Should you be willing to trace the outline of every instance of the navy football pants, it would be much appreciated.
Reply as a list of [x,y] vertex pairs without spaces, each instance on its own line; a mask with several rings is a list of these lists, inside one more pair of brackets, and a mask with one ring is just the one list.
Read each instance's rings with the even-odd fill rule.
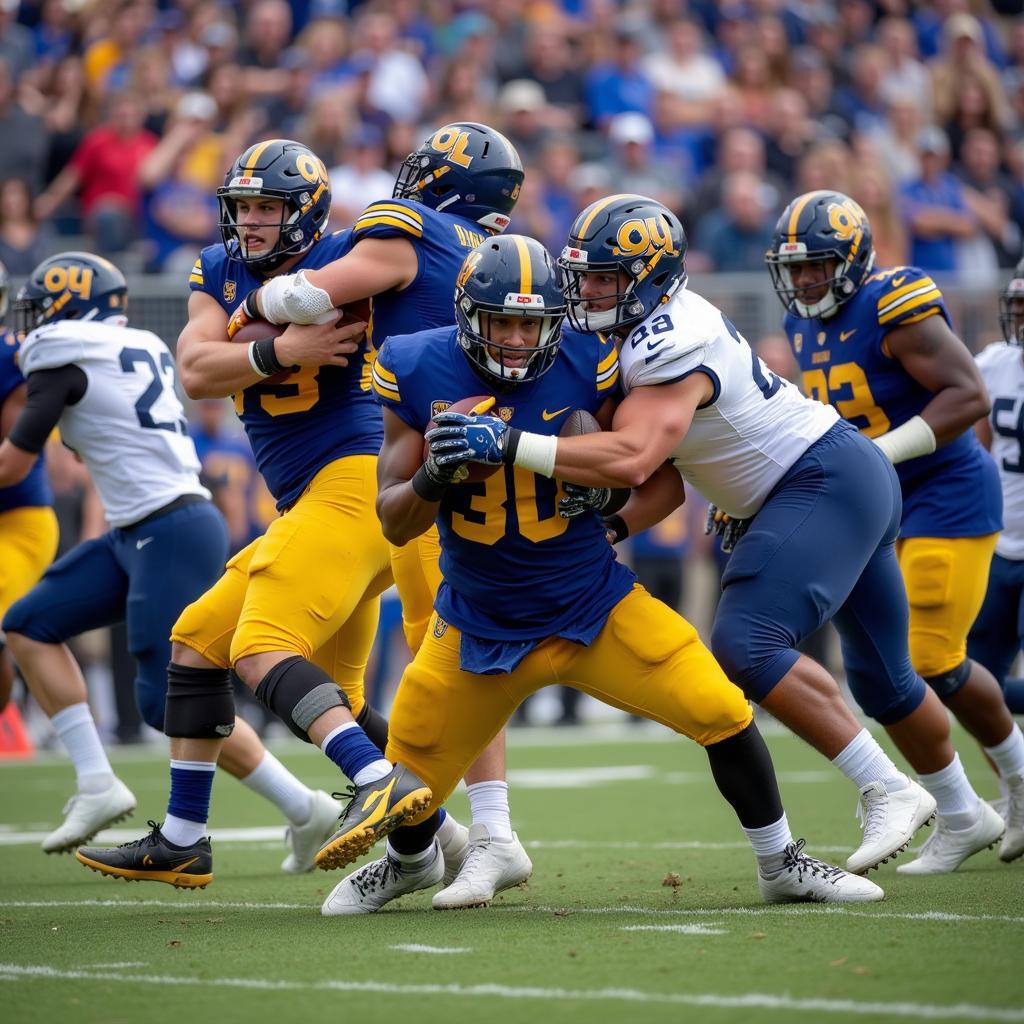
[[925,684],[911,666],[908,644],[908,603],[895,549],[903,506],[897,474],[879,449],[847,423],[839,422],[809,448],[772,490],[733,552],[722,578],[723,592],[712,631],[711,648],[728,675],[754,701],[759,703],[795,664],[799,656],[795,646],[830,619],[840,634],[849,687],[864,712],[884,725],[902,720],[924,700]]
[[982,607],[968,637],[968,656],[988,669],[1003,688],[1007,705],[1013,714],[1024,714],[1024,680],[1006,677],[1018,653],[1024,646],[1024,561],[1006,559],[996,554],[991,563],[988,587]]
[[81,632],[127,622],[128,646],[137,663],[136,697],[142,717],[148,724],[162,732],[172,625],[184,607],[205,592],[221,576],[227,556],[228,536],[222,515],[212,504],[204,500],[177,509],[132,527],[113,529],[99,538],[80,544],[54,563],[35,587],[7,611],[2,628],[44,643],[61,643]]

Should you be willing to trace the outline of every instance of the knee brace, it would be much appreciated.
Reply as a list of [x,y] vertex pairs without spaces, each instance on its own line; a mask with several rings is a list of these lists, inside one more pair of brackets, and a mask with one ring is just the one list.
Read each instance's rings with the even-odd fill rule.
[[230,735],[234,727],[235,709],[233,692],[227,669],[199,669],[170,662],[167,671],[168,680],[164,720],[164,731],[168,736],[177,738],[222,739]]
[[335,707],[352,708],[346,695],[324,671],[297,654],[277,664],[265,675],[256,688],[255,694],[260,703],[276,714],[293,733],[305,742],[311,742],[307,730],[314,721],[327,711]]
[[367,736],[382,752],[386,750],[388,739],[388,720],[368,704],[364,704],[356,720]]
[[970,659],[966,659],[950,671],[937,675],[924,677],[926,682],[937,694],[944,701],[952,697],[965,686],[970,675],[971,663]]

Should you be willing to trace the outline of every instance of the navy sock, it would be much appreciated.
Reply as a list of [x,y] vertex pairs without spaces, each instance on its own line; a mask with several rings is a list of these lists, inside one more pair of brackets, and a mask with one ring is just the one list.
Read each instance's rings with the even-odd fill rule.
[[361,727],[355,726],[344,729],[332,737],[325,745],[324,752],[341,770],[350,780],[354,780],[359,771],[376,761],[384,758],[383,754],[369,739]]
[[169,815],[192,822],[205,823],[208,819],[216,764],[203,762],[171,760],[170,764],[171,787],[168,808]]

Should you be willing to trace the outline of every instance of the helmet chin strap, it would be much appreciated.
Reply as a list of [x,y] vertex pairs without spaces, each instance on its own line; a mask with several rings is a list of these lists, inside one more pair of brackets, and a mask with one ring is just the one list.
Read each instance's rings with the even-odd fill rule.
[[799,316],[806,319],[819,318],[826,318],[834,313],[838,307],[831,284],[824,296],[815,303],[805,303],[796,298],[793,299],[793,304]]
[[618,306],[608,310],[591,312],[583,308],[584,304],[582,301],[575,304],[576,314],[580,321],[586,323],[587,327],[595,331],[606,331],[615,326],[618,318]]

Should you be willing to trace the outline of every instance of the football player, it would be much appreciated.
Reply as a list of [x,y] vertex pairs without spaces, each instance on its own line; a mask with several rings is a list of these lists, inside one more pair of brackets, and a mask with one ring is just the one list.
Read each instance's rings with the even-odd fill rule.
[[[23,481],[11,487],[0,487],[0,622],[10,605],[30,590],[38,581],[56,553],[58,544],[58,523],[52,507],[53,499],[42,454]],[[6,325],[9,305],[9,280],[6,267],[0,262],[0,440],[8,434],[25,403],[26,385],[17,363],[17,339]],[[0,712],[5,708],[10,698],[14,677],[12,664],[0,630]]]
[[[391,199],[370,204],[353,226],[351,250],[334,263],[273,278],[235,311],[229,330],[258,314],[276,323],[315,321],[327,309],[372,296],[372,318],[367,330],[370,348],[362,383],[369,393],[372,353],[387,337],[453,323],[452,296],[457,275],[467,252],[489,235],[504,231],[523,184],[523,170],[517,151],[502,134],[483,124],[460,122],[440,127],[403,161]],[[459,879],[445,896],[453,907],[479,899],[480,891],[510,872],[517,873],[528,858],[511,828],[504,771],[504,733],[500,734],[466,775],[467,789],[474,823],[486,826],[486,834],[476,829],[473,879]],[[438,534],[433,528],[403,547],[391,546],[391,565],[402,606],[404,632],[413,653],[423,640],[440,580]],[[445,823],[441,830],[450,862],[454,840],[448,837],[453,824]],[[454,877],[450,863],[445,874],[449,882]]]
[[[725,569],[710,645],[731,680],[833,762],[860,790],[863,842],[847,861],[848,870],[863,873],[901,851],[937,809],[968,826],[980,815],[975,842],[990,843],[1002,833],[1002,819],[976,797],[951,746],[946,712],[908,662],[906,601],[894,549],[900,514],[898,480],[889,462],[833,410],[809,399],[768,370],[722,311],[685,287],[685,236],[679,220],[664,206],[643,196],[619,195],[596,201],[578,215],[562,255],[570,322],[579,329],[611,333],[618,348],[625,395],[609,433],[555,439],[513,430],[491,421],[502,457],[516,466],[598,488],[640,484],[670,458],[683,476],[726,515],[749,522]],[[863,711],[881,723],[917,770],[929,775],[931,794],[901,773],[846,706],[836,683],[824,668],[796,649],[800,641],[831,618],[839,629],[850,686]]]
[[13,654],[34,697],[49,716],[75,767],[78,789],[65,809],[65,821],[41,844],[47,853],[67,851],[136,808],[135,797],[113,773],[89,710],[85,682],[65,641],[85,631],[127,620],[129,647],[137,662],[136,697],[143,719],[157,729],[163,724],[169,629],[179,611],[216,578],[226,555],[225,525],[198,479],[198,462],[174,388],[173,359],[161,340],[151,333],[126,327],[127,286],[119,270],[103,258],[84,252],[65,252],[37,265],[14,305],[15,327],[24,334],[19,359],[28,384],[25,403],[0,447],[0,484],[11,485],[31,475],[50,432],[59,424],[62,440],[82,458],[99,493],[111,531],[72,549],[46,572],[41,581],[7,611],[3,624]]
[[[555,262],[537,241],[512,234],[483,241],[468,255],[455,294],[457,326],[387,339],[374,366],[374,386],[385,410],[385,440],[381,455],[378,509],[388,538],[402,545],[438,522],[445,572],[428,636],[402,678],[392,711],[388,754],[429,781],[435,807],[453,790],[463,772],[526,697],[554,679],[582,690],[613,706],[660,722],[706,746],[715,782],[735,810],[757,856],[759,886],[766,902],[881,900],[881,888],[807,856],[789,831],[768,752],[741,691],[729,682],[690,624],[646,592],[605,541],[603,521],[594,507],[568,518],[559,514],[559,486],[549,475],[501,464],[493,425],[552,440],[572,410],[582,409],[609,423],[618,371],[615,347],[596,335],[575,336],[560,344],[565,305]],[[405,893],[435,885],[443,874],[442,854],[435,838],[424,835],[416,846],[396,843],[397,830],[383,859],[364,866],[339,883],[322,906],[325,916],[370,913]],[[437,410],[484,388],[495,396],[499,417],[467,415]],[[478,481],[463,482],[470,460],[496,463],[496,473]],[[428,433],[429,457],[423,461],[423,432],[432,418],[439,425]],[[669,467],[663,473],[679,488],[678,478]]]
[[[999,309],[1003,340],[987,346],[975,359],[988,393],[991,412],[974,426],[979,438],[994,457],[1001,481],[1004,526],[993,556],[985,599],[968,636],[967,655],[990,670],[1003,688],[1006,704],[1012,714],[1024,714],[1024,680],[1006,677],[1024,642],[1024,456],[1024,358],[1021,343],[1024,326],[1024,260],[1020,261],[1000,296]],[[1024,776],[1018,773],[1000,774],[1001,797],[994,805],[1007,821],[1007,830],[1000,848],[1000,858],[1009,861],[1024,854]]]
[[[357,848],[373,826],[387,830],[430,797],[421,783],[383,760],[379,717],[363,701],[362,678],[376,630],[379,594],[391,584],[388,550],[373,510],[376,456],[382,436],[379,412],[361,383],[365,353],[362,322],[336,327],[337,311],[318,325],[288,327],[280,336],[241,344],[229,341],[228,319],[247,293],[274,275],[330,262],[349,250],[349,233],[324,235],[331,200],[326,168],[305,145],[277,138],[251,145],[234,161],[219,192],[222,244],[204,248],[190,275],[189,319],[178,341],[177,358],[185,391],[193,398],[233,396],[260,471],[283,514],[231,559],[219,580],[181,612],[172,629],[165,730],[171,738],[171,787],[166,821],[141,840],[112,850],[84,848],[76,855],[85,864],[111,876],[162,881],[185,887],[205,886],[213,877],[207,826],[213,767],[233,729],[251,729],[236,723],[229,668],[300,738],[318,744],[354,783],[352,836]],[[267,794],[290,789],[294,870],[309,870],[318,847],[337,825],[338,804],[325,795],[294,791],[283,767],[265,754],[259,765]],[[361,725],[378,732],[375,744]]]
[[[992,555],[1002,526],[1002,502],[997,468],[971,428],[990,408],[984,384],[967,347],[955,336],[940,290],[926,273],[914,267],[875,268],[870,224],[860,207],[841,192],[814,191],[795,198],[781,215],[766,259],[775,289],[786,310],[784,327],[801,369],[805,393],[829,405],[871,439],[895,466],[902,490],[903,510],[896,552],[909,600],[909,648],[914,669],[982,746],[1004,780],[1024,773],[1024,736],[1015,725],[992,673],[967,656],[967,637],[984,599]],[[990,843],[997,824],[984,807],[960,807],[950,817],[940,805],[939,826],[915,861],[900,866],[901,873],[920,874],[952,871],[968,856]],[[921,780],[928,787],[947,784],[954,765]]]

